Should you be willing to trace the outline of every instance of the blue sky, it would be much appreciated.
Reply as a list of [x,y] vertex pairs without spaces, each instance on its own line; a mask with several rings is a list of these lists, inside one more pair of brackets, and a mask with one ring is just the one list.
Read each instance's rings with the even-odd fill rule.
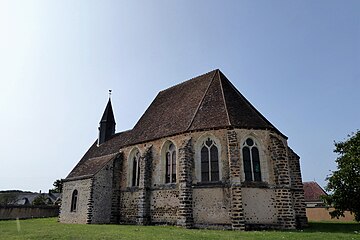
[[219,68],[248,100],[271,122],[289,138],[288,143],[301,157],[303,181],[316,180],[324,187],[326,175],[336,169],[333,142],[344,140],[348,134],[359,129],[360,117],[359,105],[360,101],[360,1],[290,1],[164,1],[33,1],[1,0],[0,5],[0,117],[1,134],[0,143],[0,190],[11,189],[47,191],[55,180],[66,176],[97,137],[97,127],[108,98],[107,89],[113,89],[112,99],[117,123],[117,132],[132,128],[159,91],[178,83],[214,69]]

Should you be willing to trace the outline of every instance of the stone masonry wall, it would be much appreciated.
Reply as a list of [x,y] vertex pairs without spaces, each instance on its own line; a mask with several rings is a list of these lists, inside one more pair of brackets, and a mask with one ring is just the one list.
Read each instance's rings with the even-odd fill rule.
[[[212,224],[242,230],[250,224],[266,224],[271,227],[286,229],[295,229],[295,216],[291,176],[286,140],[276,134],[271,134],[265,130],[237,129],[233,130],[221,129],[182,134],[149,142],[126,147],[122,149],[123,159],[119,176],[120,182],[118,217],[120,223],[143,224],[175,224],[186,227],[201,226],[208,227]],[[208,184],[201,182],[200,159],[201,143],[209,137],[213,138],[219,151],[220,182]],[[262,182],[243,185],[244,180],[241,145],[250,135],[258,142],[261,164]],[[169,142],[173,143],[176,149],[177,157],[177,183],[165,183],[164,146],[168,146]],[[131,176],[129,155],[135,148],[139,149],[141,154],[140,187],[131,187]],[[260,212],[270,208],[268,213],[262,213],[257,217],[249,205],[259,206]],[[210,194],[216,201],[202,202],[204,194]],[[212,218],[212,214],[219,214],[218,219]],[[208,209],[208,221],[205,221],[207,212],[202,209]],[[244,199],[243,188],[247,195]],[[245,198],[247,206],[243,206]],[[264,203],[265,199],[272,202]]]
[[289,167],[289,162],[287,152],[287,148],[284,144],[280,139],[280,138],[273,134],[270,135],[271,143],[270,147],[271,157],[274,163],[275,181],[276,186],[275,189],[276,202],[276,206],[278,213],[278,223],[281,229],[296,229],[295,215],[292,198],[291,190],[290,186],[291,182]]
[[185,139],[179,151],[179,194],[179,201],[178,216],[177,225],[189,228],[193,226],[193,211],[192,206],[193,208],[192,189],[192,173],[194,150],[193,150],[191,138],[189,139]]
[[150,193],[152,174],[152,146],[150,145],[145,151],[141,158],[140,163],[140,182],[138,190],[138,214],[137,223],[141,225],[146,225],[150,223],[150,197],[151,191]]
[[139,204],[138,206],[139,195],[139,191],[129,190],[127,191],[123,191],[121,192],[120,203],[120,223],[131,224],[135,224],[137,223],[138,215],[139,209],[138,211]]
[[277,219],[278,215],[276,207],[276,200],[275,193],[273,189],[265,188],[244,188],[243,186],[242,191],[244,211],[245,220],[247,224],[262,225],[273,225],[277,223]]
[[150,204],[151,208],[150,209],[151,223],[158,224],[170,224],[174,225],[177,223],[177,219],[179,204],[179,192],[177,189],[173,189],[160,189],[151,191],[151,200]]
[[[88,178],[89,179],[78,180],[74,181],[64,182],[63,187],[62,204],[61,204],[59,221],[63,223],[83,223],[83,224],[87,223],[88,215],[88,206],[90,198],[92,179]],[[71,206],[72,194],[75,189],[78,191],[77,210],[71,213]]]
[[[212,130],[214,131],[198,132],[188,134],[184,134],[168,138],[161,139],[143,144],[127,147],[121,150],[124,155],[124,160],[121,169],[121,179],[120,184],[121,188],[120,195],[120,222],[127,223],[134,223],[134,206],[138,211],[138,203],[140,196],[134,196],[139,193],[139,187],[132,187],[130,179],[131,175],[129,171],[130,167],[129,156],[136,147],[142,155],[149,146],[152,146],[151,175],[150,198],[150,223],[160,223],[177,224],[178,220],[180,200],[180,193],[181,163],[180,165],[181,154],[187,152],[187,158],[191,157],[191,167],[188,173],[191,178],[190,184],[191,188],[195,184],[199,184],[199,176],[197,176],[194,167],[194,138],[198,142],[202,141],[209,136],[214,136],[218,141],[221,165],[220,165],[223,181],[226,182],[228,178],[228,166],[226,150],[226,131],[222,130]],[[176,149],[177,157],[177,183],[165,183],[165,161],[163,157],[164,147],[168,146],[169,142],[173,143]],[[162,199],[168,201],[165,207],[161,202]],[[191,137],[191,145],[186,146]],[[221,151],[221,146],[225,146]],[[176,204],[177,209],[173,208]],[[155,197],[161,197],[157,200]],[[176,216],[176,221],[173,220]],[[188,149],[185,151],[184,147]],[[175,211],[177,215],[174,216]]]
[[302,179],[301,174],[300,163],[299,159],[301,158],[290,148],[288,148],[289,164],[291,176],[291,190],[294,207],[296,220],[296,224],[298,228],[302,228],[306,226],[307,226],[308,222],[307,223],[306,208],[304,197],[304,193]]
[[229,213],[231,209],[231,192],[229,188],[217,187],[211,187],[203,188],[193,188],[193,198],[194,202],[193,209],[194,227],[211,227],[218,226],[222,228],[228,228],[231,224],[231,219]]
[[240,149],[236,133],[233,129],[232,131],[228,131],[227,135],[228,141],[228,154],[230,170],[231,197],[231,208],[230,212],[232,225],[232,229],[237,230],[245,230],[245,222],[243,209],[242,196],[241,184],[240,153]]
[[121,151],[118,156],[113,162],[113,169],[112,176],[113,174],[112,183],[112,187],[111,208],[111,212],[110,223],[117,224],[115,223],[120,223],[120,208],[121,192],[120,187],[121,179],[121,175],[123,174],[122,170],[122,166],[124,159],[124,155]]
[[93,184],[92,182],[93,187],[92,191],[91,208],[89,208],[89,218],[88,223],[110,223],[111,212],[112,202],[112,190],[113,168],[113,161],[111,161],[103,167],[93,178]]

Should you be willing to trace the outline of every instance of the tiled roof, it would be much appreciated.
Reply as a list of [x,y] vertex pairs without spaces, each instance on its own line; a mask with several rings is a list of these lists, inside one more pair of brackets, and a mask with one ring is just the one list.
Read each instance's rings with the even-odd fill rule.
[[67,179],[76,178],[80,176],[84,176],[93,175],[97,173],[106,163],[113,159],[119,154],[115,153],[112,153],[114,154],[103,155],[103,156],[87,158],[86,161],[81,162],[81,164],[79,167],[75,167],[75,169],[68,175]]
[[102,144],[98,146],[97,141],[95,141],[79,162],[70,173],[66,178],[66,180],[70,180],[76,178],[87,176],[92,176],[98,172],[107,162],[117,157],[120,149],[128,139],[131,131],[127,131],[119,133],[112,136],[112,138]]
[[214,70],[210,72],[194,78],[169,88],[160,92],[139,120],[132,130],[116,134],[112,138],[98,146],[95,142],[67,178],[76,177],[94,174],[99,167],[98,164],[105,164],[107,158],[96,161],[93,158],[118,152],[121,147],[157,139],[186,132],[209,129],[234,127],[252,129],[267,129],[275,131],[282,135],[265,117],[260,114],[230,82],[220,70]]
[[321,196],[326,195],[328,194],[315,182],[311,181],[312,182],[304,182],[303,185],[305,202],[318,202],[322,201],[321,198]]

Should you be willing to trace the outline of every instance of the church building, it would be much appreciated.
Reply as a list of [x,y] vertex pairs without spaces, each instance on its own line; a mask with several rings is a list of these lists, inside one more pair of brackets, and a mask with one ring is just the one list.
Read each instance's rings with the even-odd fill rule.
[[64,180],[62,202],[59,220],[64,223],[80,223],[95,224],[99,223],[152,225],[163,224],[182,226],[188,228],[209,228],[243,230],[270,228],[275,229],[290,229],[301,228],[307,224],[299,157],[287,144],[287,137],[266,119],[235,87],[220,70],[215,70],[159,92],[149,107],[131,130],[116,133],[114,115],[110,98],[101,119],[98,138]]

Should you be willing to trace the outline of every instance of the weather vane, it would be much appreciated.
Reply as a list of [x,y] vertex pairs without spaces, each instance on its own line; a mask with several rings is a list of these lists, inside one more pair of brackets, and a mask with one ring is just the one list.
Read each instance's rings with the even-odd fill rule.
[[109,98],[111,98],[112,89],[111,91],[111,89],[107,90],[109,91]]

